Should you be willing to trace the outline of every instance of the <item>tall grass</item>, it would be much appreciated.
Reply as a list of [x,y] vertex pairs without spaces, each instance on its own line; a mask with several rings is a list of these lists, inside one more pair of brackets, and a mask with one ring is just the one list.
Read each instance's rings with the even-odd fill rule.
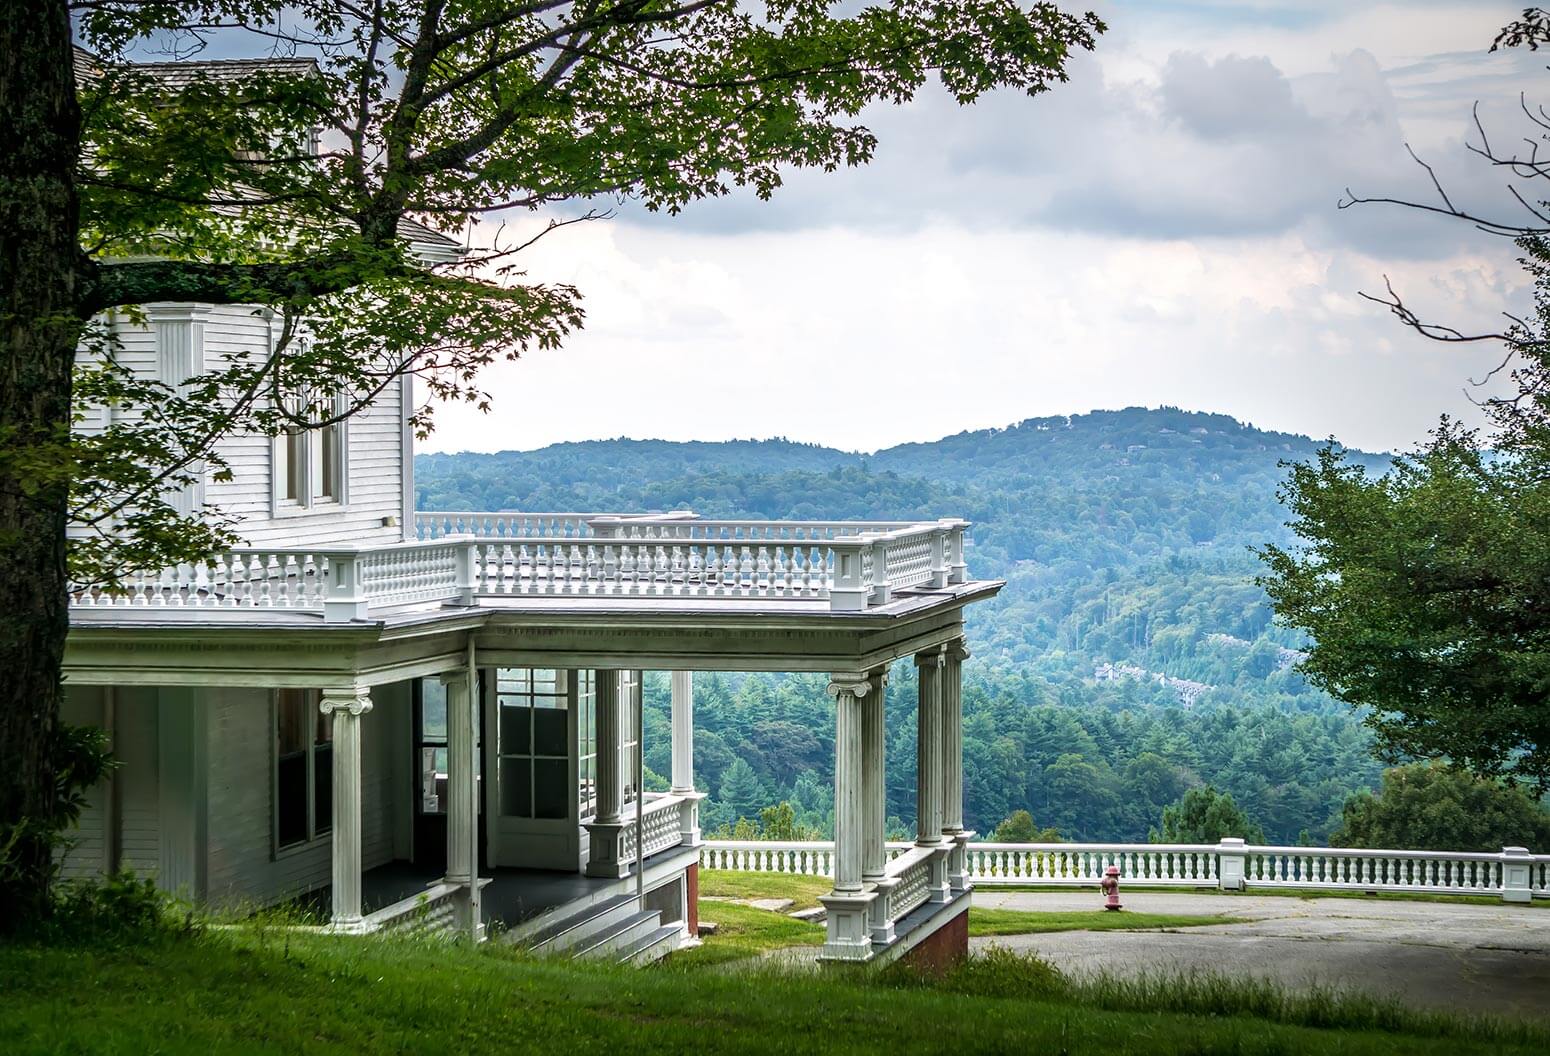
[[1171,1013],[1195,1016],[1250,1018],[1308,1028],[1392,1033],[1420,1037],[1550,1047],[1550,1023],[1416,1009],[1389,998],[1325,987],[1291,989],[1269,980],[1232,977],[1206,972],[1182,972],[1124,976],[1108,973],[1070,977],[1036,955],[992,946],[937,976],[895,965],[877,977],[883,985],[934,988],[971,996],[1053,1000],[1081,1007],[1124,1012]]

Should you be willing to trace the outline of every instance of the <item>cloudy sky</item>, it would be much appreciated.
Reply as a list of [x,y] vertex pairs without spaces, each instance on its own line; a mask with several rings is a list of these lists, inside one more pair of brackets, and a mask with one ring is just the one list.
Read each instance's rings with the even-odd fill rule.
[[1410,301],[1449,322],[1494,326],[1498,313],[1526,296],[1510,243],[1419,214],[1377,205],[1338,211],[1341,193],[1426,197],[1426,176],[1405,155],[1406,142],[1435,166],[1459,200],[1508,211],[1504,177],[1466,154],[1475,100],[1492,137],[1508,145],[1533,132],[1517,109],[1520,91],[1550,105],[1546,58],[1486,50],[1520,3],[1196,2],[1099,4],[1109,28],[1096,53],[1072,62],[1070,83],[1036,99],[1006,94],[961,109],[937,89],[901,109],[879,109],[864,117],[882,141],[872,166],[836,174],[795,174],[772,203],[741,197],[701,205],[674,219],[623,209],[614,220],[563,230],[528,254],[533,278],[577,284],[585,294],[589,325],[561,351],[536,353],[488,373],[495,413],[443,408],[429,450],[495,450],[616,436],[698,439],[781,436],[862,451],[1040,416],[1133,405],[1179,405],[1380,450],[1412,445],[1443,412],[1468,416],[1467,380],[1491,366],[1490,348],[1445,348],[1411,335],[1357,291],[1380,290],[1386,274]]

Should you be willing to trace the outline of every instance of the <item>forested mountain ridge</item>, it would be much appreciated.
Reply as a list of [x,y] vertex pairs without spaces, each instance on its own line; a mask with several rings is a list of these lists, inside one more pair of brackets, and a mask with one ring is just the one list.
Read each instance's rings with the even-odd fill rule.
[[[782,440],[697,443],[620,440],[562,444],[530,452],[421,455],[415,460],[418,507],[427,510],[610,510],[691,508],[709,517],[830,518],[966,517],[974,522],[970,567],[976,577],[1008,580],[1000,598],[971,609],[967,762],[971,821],[983,831],[1019,806],[1077,838],[1141,838],[1180,789],[1205,781],[1230,790],[1274,840],[1324,834],[1348,791],[1377,783],[1366,732],[1348,710],[1307,686],[1294,669],[1298,639],[1273,625],[1250,546],[1286,541],[1285,512],[1275,497],[1285,461],[1309,458],[1320,443],[1304,436],[1259,430],[1222,415],[1133,408],[1025,422],[862,455]],[[746,815],[763,801],[792,800],[810,824],[823,828],[830,731],[823,712],[803,704],[804,680],[717,679],[713,706],[700,709],[700,773],[713,797],[709,820]],[[897,744],[890,743],[890,807],[904,823],[912,816],[913,728],[900,695]],[[1384,456],[1358,456],[1380,470]],[[784,737],[783,750],[759,741]]]

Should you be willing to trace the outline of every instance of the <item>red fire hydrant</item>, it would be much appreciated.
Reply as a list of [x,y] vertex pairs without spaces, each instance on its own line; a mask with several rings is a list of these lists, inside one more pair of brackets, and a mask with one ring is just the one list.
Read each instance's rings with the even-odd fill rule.
[[1117,911],[1122,909],[1118,893],[1120,871],[1117,865],[1111,865],[1106,868],[1105,873],[1100,885],[1106,896],[1105,909],[1111,911]]

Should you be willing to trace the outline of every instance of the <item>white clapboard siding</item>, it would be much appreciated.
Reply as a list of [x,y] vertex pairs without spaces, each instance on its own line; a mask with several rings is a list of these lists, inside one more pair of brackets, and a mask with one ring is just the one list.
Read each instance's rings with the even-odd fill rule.
[[[305,846],[274,853],[272,824],[273,748],[274,737],[271,692],[263,689],[225,689],[213,692],[210,717],[207,900],[221,905],[269,905],[330,884],[331,848],[327,835]],[[362,718],[363,789],[362,868],[372,868],[393,859],[393,811],[408,808],[407,795],[395,798],[389,724],[408,721],[406,693],[394,694],[390,688],[376,691],[374,710]]]
[[[86,878],[101,874],[106,864],[107,840],[107,796],[106,781],[86,791],[87,804],[80,816],[78,825],[65,833],[66,842],[58,852],[60,875],[66,879]],[[69,724],[99,726],[103,720],[103,691],[98,687],[68,687],[60,708],[60,718]]]
[[[405,434],[400,386],[391,384],[377,401],[347,422],[347,504],[321,504],[312,510],[274,512],[272,487],[274,441],[264,435],[242,434],[222,438],[217,449],[234,474],[229,482],[206,478],[202,490],[205,505],[239,520],[239,534],[248,544],[301,546],[340,543],[360,544],[394,542],[404,538]],[[267,353],[273,324],[251,306],[203,306],[199,315],[202,341],[196,357],[205,370],[216,370],[232,355],[243,351],[256,358]],[[145,376],[156,377],[160,369],[155,327],[114,319],[121,364]],[[96,412],[78,427],[87,433],[104,427],[106,412]],[[133,417],[132,409],[115,409],[115,417]],[[147,306],[152,315],[166,306]]]

